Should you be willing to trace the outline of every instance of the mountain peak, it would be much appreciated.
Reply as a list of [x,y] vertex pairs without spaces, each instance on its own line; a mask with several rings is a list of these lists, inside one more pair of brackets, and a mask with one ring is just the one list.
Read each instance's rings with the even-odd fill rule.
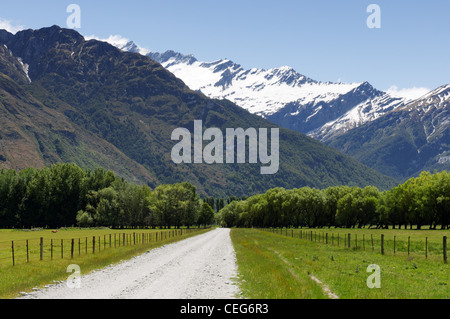
[[155,61],[162,64],[170,61],[172,65],[173,64],[181,63],[185,63],[190,65],[197,61],[197,59],[192,55],[185,55],[178,52],[176,52],[172,50],[168,50],[163,53],[154,52],[150,52],[146,55],[148,56]]

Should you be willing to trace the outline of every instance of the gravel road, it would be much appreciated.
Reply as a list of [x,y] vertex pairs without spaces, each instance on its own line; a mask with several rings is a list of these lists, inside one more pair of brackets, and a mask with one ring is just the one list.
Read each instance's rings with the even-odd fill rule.
[[240,290],[234,281],[237,275],[237,269],[234,249],[231,242],[229,229],[216,229],[206,233],[155,249],[132,259],[85,275],[81,272],[80,288],[69,288],[66,282],[61,282],[23,296],[22,299],[228,299],[237,298]]

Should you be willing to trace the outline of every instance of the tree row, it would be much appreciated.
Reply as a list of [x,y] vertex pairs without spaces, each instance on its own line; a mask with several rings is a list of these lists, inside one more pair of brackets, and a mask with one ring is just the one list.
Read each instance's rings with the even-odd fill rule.
[[118,228],[129,227],[133,228],[144,227],[176,227],[197,225],[208,225],[214,222],[214,211],[207,203],[200,200],[195,187],[188,183],[183,183],[171,185],[161,185],[152,191],[147,185],[141,186],[127,182],[110,171],[102,169],[84,170],[74,164],[58,164],[47,168],[39,169],[28,168],[18,173],[14,170],[0,170],[0,228],[19,228],[44,227],[53,228],[78,225],[84,227],[98,227],[102,226]]
[[307,227],[316,228],[336,226],[345,228],[364,227],[375,227],[380,228],[395,227],[415,227],[419,229],[426,225],[433,229],[440,225],[442,229],[449,228],[450,220],[450,174],[446,171],[438,173],[423,172],[418,178],[412,178],[401,185],[385,192],[381,192],[376,188],[371,186],[363,188],[345,186],[331,187],[323,190],[313,189],[308,187],[297,189],[288,190],[281,188],[271,189],[264,194],[258,195],[239,201],[234,201],[219,211],[217,218],[220,224],[227,227]]

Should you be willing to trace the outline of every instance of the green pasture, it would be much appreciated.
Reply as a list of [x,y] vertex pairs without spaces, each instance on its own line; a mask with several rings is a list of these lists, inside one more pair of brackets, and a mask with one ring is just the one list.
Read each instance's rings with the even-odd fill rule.
[[[402,230],[370,230],[366,229],[356,230],[334,230],[334,245],[331,244],[331,233],[328,229],[316,230],[303,230],[310,232],[323,234],[329,233],[329,243],[299,237],[299,230],[294,230],[294,237],[290,229],[275,232],[252,229],[233,229],[231,234],[236,253],[239,270],[239,282],[245,298],[268,299],[315,299],[330,298],[324,287],[313,280],[312,275],[316,278],[340,299],[448,299],[450,295],[450,266],[445,264],[437,252],[426,258],[420,254],[394,253],[387,250],[383,256],[378,250],[372,251],[371,247],[362,248],[362,242],[358,248],[344,247],[344,234],[352,233],[352,237],[372,234],[375,238],[383,233],[386,238],[397,237],[399,245],[409,238],[420,243],[422,236],[428,237],[436,246],[444,234],[439,231],[420,231],[419,233]],[[369,265],[378,265],[380,269],[381,288],[370,289],[367,284],[367,280],[373,273],[368,271]],[[337,243],[338,232],[341,240],[339,247]]]

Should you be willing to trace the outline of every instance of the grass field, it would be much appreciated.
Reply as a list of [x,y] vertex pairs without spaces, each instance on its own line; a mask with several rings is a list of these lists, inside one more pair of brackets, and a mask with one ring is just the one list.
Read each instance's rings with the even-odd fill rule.
[[[66,280],[71,273],[67,273],[67,267],[72,264],[80,265],[82,275],[118,262],[129,259],[144,252],[157,247],[208,231],[203,229],[191,229],[189,233],[185,228],[181,237],[181,230],[137,230],[83,229],[66,229],[53,234],[51,230],[34,231],[0,230],[0,299],[15,298],[21,291],[26,292],[36,287],[40,287],[57,281]],[[15,266],[12,266],[11,245],[13,240],[15,244]],[[40,260],[40,237],[44,238],[43,261]],[[72,239],[74,239],[74,245],[73,260],[71,248]],[[93,237],[96,237],[95,252],[93,248]],[[27,263],[26,243],[28,239],[28,261]],[[110,246],[109,238],[113,239]],[[174,236],[176,231],[178,231],[178,236]],[[61,256],[61,241],[63,245]]]
[[[367,245],[363,251],[361,242],[358,249],[344,247],[344,234],[351,233],[362,240],[362,234],[376,237],[381,236],[381,230],[339,230],[341,243],[337,246],[337,231],[333,232],[334,245],[331,245],[331,231],[327,230],[308,230],[309,234],[313,231],[313,240],[316,235],[319,241],[298,238],[298,233],[292,237],[291,230],[284,230],[277,233],[252,229],[233,229],[231,234],[236,253],[240,276],[239,281],[245,298],[255,299],[314,299],[331,298],[330,292],[343,299],[450,299],[450,266],[444,263],[438,253],[432,254],[426,258],[420,253],[407,255],[407,252],[402,251],[395,254],[387,249],[385,255]],[[422,236],[429,237],[430,242],[437,245],[447,231],[422,231],[418,234],[413,231],[397,230],[382,230],[387,239],[396,236],[398,248],[408,240],[420,243]],[[368,289],[367,280],[373,272],[367,272],[368,266],[374,264],[381,268],[381,288]],[[322,241],[320,236],[314,232],[329,233],[329,245]],[[320,280],[320,284],[312,279]]]
[[312,241],[325,243],[328,239],[328,244],[343,247],[348,246],[348,234],[350,234],[350,247],[354,249],[365,250],[372,250],[376,252],[381,252],[381,235],[384,235],[384,254],[389,255],[393,254],[400,255],[408,255],[416,257],[432,258],[435,256],[443,257],[443,237],[446,236],[450,241],[450,230],[433,230],[425,229],[421,230],[387,229],[368,229],[364,228],[358,229],[327,228],[319,229],[285,229],[270,229],[269,231],[286,236],[311,239],[312,234]]

